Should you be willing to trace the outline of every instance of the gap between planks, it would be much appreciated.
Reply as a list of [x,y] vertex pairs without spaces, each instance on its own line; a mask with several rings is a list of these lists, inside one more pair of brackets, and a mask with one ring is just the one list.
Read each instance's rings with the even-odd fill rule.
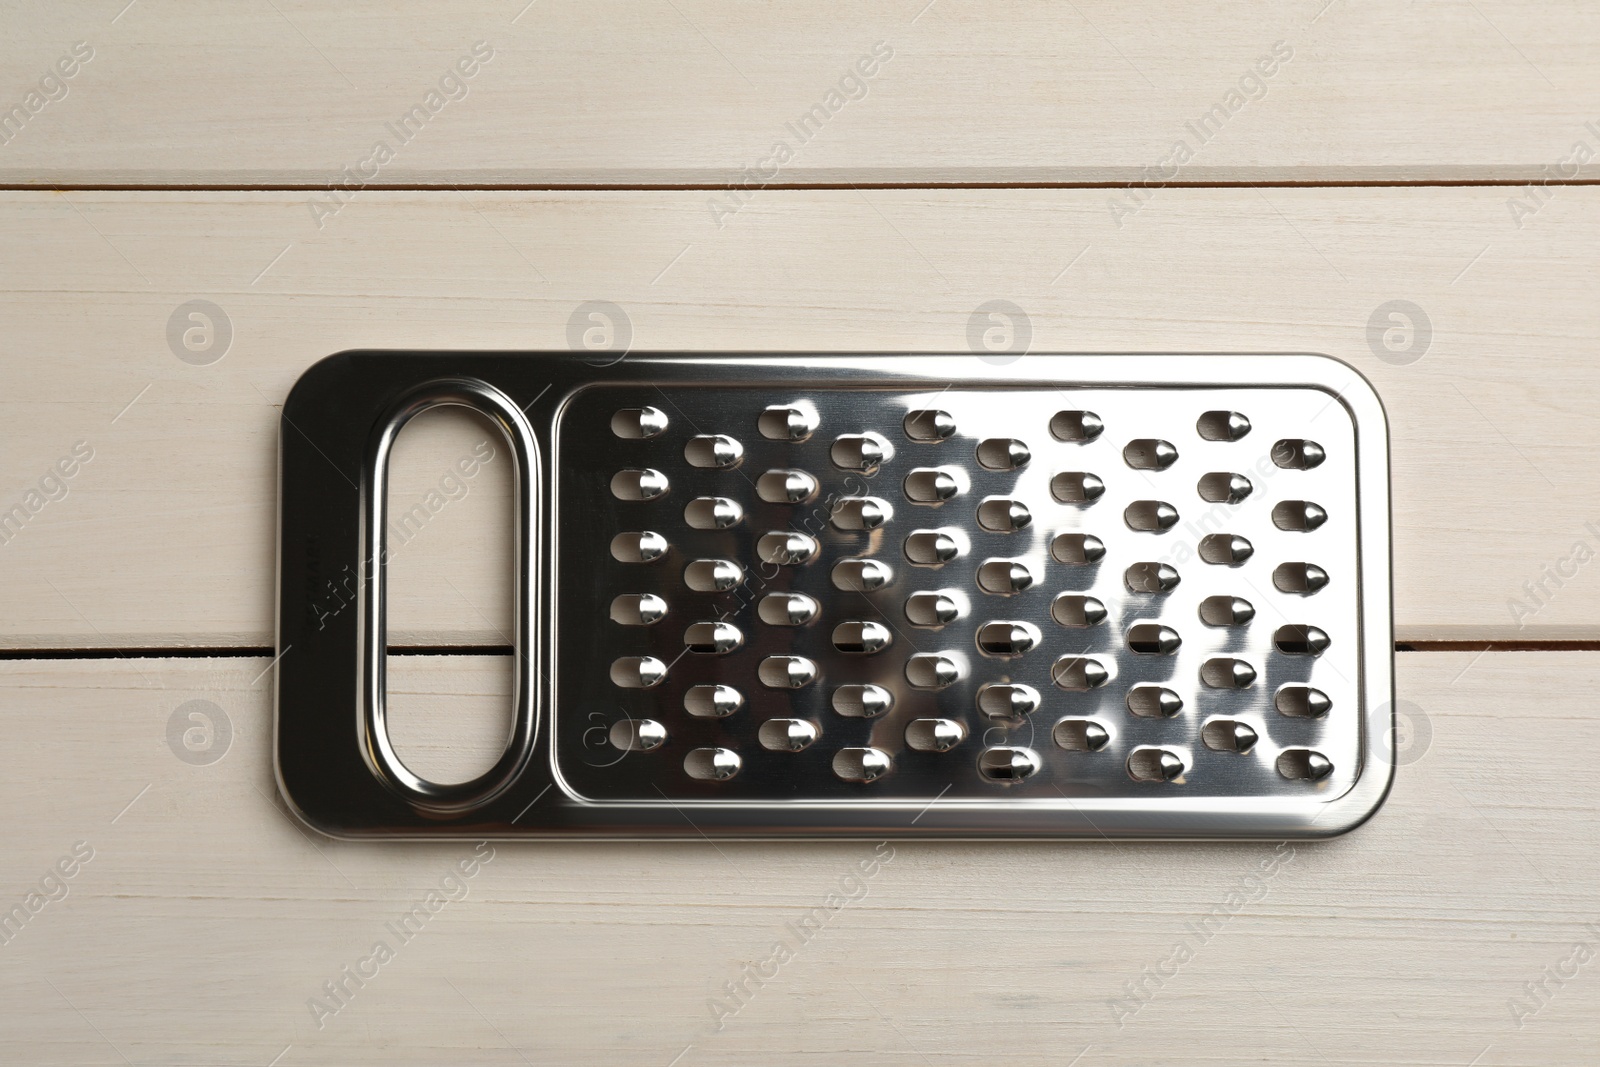
[[[251,658],[270,658],[276,650],[269,646],[164,647],[149,646],[124,648],[0,648],[0,661],[139,659]],[[1439,640],[1396,642],[1393,650],[1398,653],[1482,652],[1600,652],[1600,640],[1459,641]],[[512,656],[516,650],[507,645],[420,645],[416,646],[388,646],[387,654],[399,656]]]

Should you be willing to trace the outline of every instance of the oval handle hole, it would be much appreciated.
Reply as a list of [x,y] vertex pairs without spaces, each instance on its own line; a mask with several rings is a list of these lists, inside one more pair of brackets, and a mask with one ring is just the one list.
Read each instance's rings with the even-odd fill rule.
[[[363,574],[360,627],[361,751],[374,775],[410,805],[441,814],[460,814],[481,809],[511,786],[531,758],[539,724],[539,646],[534,611],[540,595],[535,544],[543,523],[539,443],[524,411],[495,387],[471,378],[441,378],[420,384],[399,396],[373,426],[362,472],[362,524]],[[471,498],[451,478],[442,489],[424,493],[423,504],[430,521],[418,532],[405,529],[404,516],[408,512],[420,523],[421,513],[413,511],[389,475],[397,441],[412,421],[440,408],[464,408],[483,413],[499,437],[492,447],[504,453],[503,467],[511,477],[510,533],[510,624],[498,636],[510,646],[491,646],[492,651],[509,651],[511,723],[505,744],[487,771],[465,781],[446,783],[417,773],[397,751],[389,727],[388,673],[390,564],[437,524],[453,491],[457,505]],[[451,590],[483,621],[485,633],[499,629],[459,588]],[[391,552],[391,521],[405,538]],[[457,479],[472,466],[454,461]],[[457,697],[450,718],[455,720],[463,706]],[[496,535],[487,528],[478,535],[486,540]]]
[[[396,757],[417,776],[440,785],[457,785],[487,774],[505,750],[512,728],[512,592],[513,464],[503,434],[476,410],[453,406],[428,409],[407,423],[396,437],[390,457],[387,492],[388,729]],[[453,647],[493,650],[493,654],[453,657],[445,661],[405,654],[409,649]]]

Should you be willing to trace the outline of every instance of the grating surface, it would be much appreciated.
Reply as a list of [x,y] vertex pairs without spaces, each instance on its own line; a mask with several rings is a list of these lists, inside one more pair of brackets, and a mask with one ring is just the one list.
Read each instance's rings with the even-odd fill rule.
[[[1356,779],[1361,751],[1360,613],[1355,425],[1336,397],[1316,388],[875,389],[839,387],[776,395],[771,389],[635,384],[587,387],[564,408],[557,431],[556,767],[574,793],[594,800],[839,800],[1244,797],[1339,795]],[[873,561],[890,574],[880,589],[855,590],[849,561]],[[861,716],[852,697],[860,686],[876,686],[890,701],[881,715]],[[1314,530],[1282,529],[1303,500],[1326,516]],[[710,716],[712,685],[738,692],[738,710]],[[1097,561],[1075,562],[1078,534],[1097,539],[1105,551]],[[1293,651],[1309,626],[1328,646],[1317,655]],[[1285,714],[1321,694],[1325,715]],[[1027,586],[1010,595],[994,590],[1013,575]],[[1324,456],[1307,470],[1305,440]],[[780,674],[804,685],[774,687]]]

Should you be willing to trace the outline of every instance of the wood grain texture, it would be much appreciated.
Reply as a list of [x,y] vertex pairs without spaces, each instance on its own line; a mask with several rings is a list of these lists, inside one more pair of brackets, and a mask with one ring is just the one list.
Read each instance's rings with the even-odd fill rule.
[[[700,192],[511,194],[365,193],[318,231],[299,195],[283,193],[13,193],[0,196],[1,513],[18,504],[79,441],[95,451],[66,487],[0,547],[0,642],[15,647],[265,646],[271,643],[276,441],[279,404],[298,375],[318,358],[345,347],[566,349],[569,317],[588,299],[612,300],[627,313],[634,349],[963,351],[973,310],[993,298],[1014,301],[1029,317],[1034,351],[1321,351],[1345,360],[1374,382],[1391,418],[1398,639],[1592,638],[1600,621],[1594,573],[1573,546],[1600,547],[1600,485],[1594,478],[1594,413],[1600,397],[1600,308],[1592,288],[1600,230],[1600,189],[1564,188],[1519,230],[1508,219],[1504,189],[1162,190],[1119,229],[1106,212],[1106,191],[766,191],[718,229]],[[407,553],[390,623],[396,643],[503,644],[509,557],[483,538],[505,529],[504,475],[489,463],[481,490],[440,514]],[[445,421],[419,433],[392,491],[400,503],[420,498],[479,437]],[[193,298],[215,301],[231,324],[231,346],[219,363],[191,366],[168,341],[169,320]],[[1419,305],[1429,328],[1391,336],[1421,358],[1395,365],[1373,316],[1393,299]]]
[[[563,349],[581,301],[617,302],[642,349],[964,350],[973,309],[997,298],[1024,308],[1035,351],[1326,351],[1373,379],[1391,418],[1399,639],[1594,639],[1600,617],[1589,553],[1600,548],[1600,488],[1594,483],[1600,190],[1589,188],[1252,188],[1260,183],[1593,181],[1600,141],[1595,5],[1494,0],[1422,5],[1346,0],[1139,6],[898,0],[881,6],[470,0],[454,4],[76,0],[7,10],[0,24],[0,187],[0,240],[0,648],[263,647],[272,643],[275,448],[280,402],[318,357],[347,347]],[[331,843],[297,827],[275,795],[267,658],[1,660],[0,1061],[34,1064],[833,1063],[1590,1065],[1599,1043],[1600,950],[1590,696],[1600,681],[1600,653],[1399,654],[1402,760],[1388,804],[1353,835],[1280,853],[1259,844],[906,845],[862,883],[846,881],[874,851],[863,844],[502,844],[459,879],[476,846]],[[493,460],[392,555],[392,642],[501,645],[509,616],[507,465]],[[392,656],[392,731],[413,766],[441,781],[467,777],[492,759],[508,718],[505,657]],[[486,436],[468,417],[424,417],[397,446],[391,500],[419,501]],[[185,350],[183,304],[219,304],[229,344]],[[295,186],[300,192],[43,192],[44,185]],[[1136,189],[855,190],[910,183],[1139,183]],[[705,188],[562,193],[460,192],[456,186],[654,185]],[[851,100],[827,96],[874,46],[887,53]],[[432,891],[455,897],[402,938],[393,927]],[[360,985],[344,976],[382,941],[395,955]],[[1379,314],[1397,299],[1422,308],[1426,332]],[[1256,87],[1246,74],[1281,41],[1286,56]],[[753,982],[781,940],[794,958]],[[721,191],[759,182],[841,189]],[[474,73],[441,82],[482,41]],[[860,897],[829,914],[829,893]]]
[[[774,182],[947,182],[1543,180],[1584,139],[1595,152],[1599,72],[1589,47],[1600,29],[1594,5],[1501,0],[1396,6],[1379,0],[1300,0],[1267,8],[1242,0],[1199,6],[1170,2],[1133,7],[1104,0],[1062,4],[901,0],[868,8],[835,0],[799,6],[754,6],[718,0],[667,3],[477,0],[454,4],[186,3],[84,0],[9,10],[0,46],[4,108],[37,104],[0,148],[0,183],[327,184],[372,159],[379,141],[393,150],[357,180],[374,184],[731,183],[753,165]],[[426,99],[479,40],[493,55],[461,88]],[[881,41],[893,54],[860,89],[840,81]],[[93,53],[69,81],[40,85],[79,41]],[[1245,81],[1278,41],[1291,57],[1267,78]],[[397,137],[388,126],[426,104],[416,136]],[[825,110],[806,138],[788,129],[815,105]],[[1188,130],[1214,107],[1223,108],[1205,135]],[[781,140],[793,157],[767,166]],[[1186,162],[1172,152],[1181,139],[1193,150]]]
[[[920,1064],[1004,1059],[1019,1064],[1285,1064],[1589,1065],[1600,1037],[1600,962],[1568,967],[1574,944],[1600,938],[1600,904],[1593,781],[1576,759],[1600,742],[1588,695],[1600,684],[1600,655],[1584,653],[1400,654],[1399,687],[1407,728],[1392,796],[1369,824],[1334,842],[1302,844],[1260,885],[1246,880],[1275,849],[1265,844],[893,844],[893,858],[718,1029],[708,1002],[760,961],[874,849],[866,844],[501,844],[455,899],[403,943],[387,928],[474,852],[474,843],[401,846],[328,842],[297,829],[274,798],[265,659],[0,664],[0,749],[15,772],[0,776],[0,803],[7,814],[0,907],[19,903],[78,841],[95,855],[0,950],[0,1059],[33,1064],[195,1063],[320,1064],[492,1063],[799,1064],[822,1060]],[[231,747],[207,766],[180,761],[168,744],[169,719],[188,700],[211,700],[231,722]],[[1203,917],[1237,891],[1252,896],[1119,1027],[1110,1001],[1168,959]],[[493,694],[494,665],[446,657],[406,657],[395,686],[409,692]],[[318,1029],[306,1002],[385,939],[396,955]],[[1571,976],[1539,1004],[1524,988],[1558,966]],[[416,736],[444,749],[458,742],[437,717]],[[1517,1025],[1512,998],[1537,1008]]]

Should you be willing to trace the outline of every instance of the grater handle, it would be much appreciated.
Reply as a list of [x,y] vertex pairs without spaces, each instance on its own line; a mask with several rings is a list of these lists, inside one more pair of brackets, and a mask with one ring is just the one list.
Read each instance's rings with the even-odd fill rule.
[[[516,780],[531,758],[538,731],[537,687],[531,673],[530,650],[539,637],[528,586],[536,574],[534,540],[542,504],[538,442],[524,412],[502,392],[482,380],[462,377],[437,379],[420,384],[402,395],[374,425],[362,469],[361,513],[363,565],[359,600],[361,683],[361,751],[373,775],[417,808],[450,815],[481,808]],[[411,771],[397,755],[389,735],[386,712],[388,471],[394,443],[410,420],[427,411],[446,406],[465,407],[487,417],[500,431],[511,451],[513,467],[513,558],[514,562],[512,727],[506,748],[496,763],[476,779],[448,785],[432,782]]]

